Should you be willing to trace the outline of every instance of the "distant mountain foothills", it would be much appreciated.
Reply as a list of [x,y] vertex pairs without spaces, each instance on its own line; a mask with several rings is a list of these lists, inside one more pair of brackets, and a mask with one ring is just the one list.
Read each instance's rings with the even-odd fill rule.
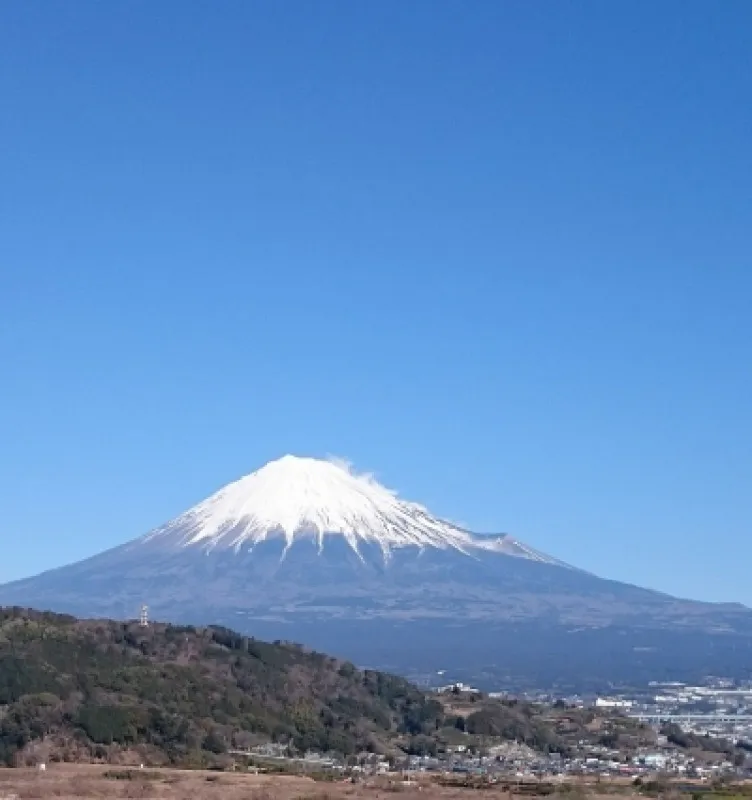
[[[597,745],[607,717],[593,727],[594,710],[557,708],[450,693],[443,696],[425,694],[404,679],[371,670],[357,670],[352,664],[289,644],[270,644],[224,629],[106,621],[82,621],[66,616],[20,609],[4,609],[0,615],[0,764],[13,765],[54,761],[96,761],[205,766],[222,763],[221,756],[268,742],[283,744],[290,755],[311,751],[334,753],[343,758],[367,751],[396,759],[409,754],[433,754],[456,741],[473,748],[510,740],[543,753],[573,753],[583,739]],[[651,731],[625,718],[609,723],[610,739],[620,736],[623,746],[638,746],[655,737]]]
[[747,678],[752,664],[752,611],[740,605],[700,603],[597,577],[540,552],[509,535],[478,535],[432,515],[423,506],[402,500],[368,476],[358,475],[342,463],[286,456],[229,485],[171,521],[140,538],[76,564],[0,587],[0,604],[29,606],[91,617],[133,617],[143,602],[157,618],[192,624],[221,624],[261,638],[296,640],[364,665],[412,675],[430,675],[440,669],[488,687],[598,689],[617,683],[643,684],[650,680],[697,680],[708,674]]

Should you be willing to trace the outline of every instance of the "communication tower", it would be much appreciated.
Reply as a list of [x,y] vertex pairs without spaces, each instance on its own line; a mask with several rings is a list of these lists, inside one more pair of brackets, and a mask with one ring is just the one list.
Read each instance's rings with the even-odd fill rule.
[[148,618],[148,605],[142,605],[140,610],[139,625],[144,628],[148,627],[149,623]]

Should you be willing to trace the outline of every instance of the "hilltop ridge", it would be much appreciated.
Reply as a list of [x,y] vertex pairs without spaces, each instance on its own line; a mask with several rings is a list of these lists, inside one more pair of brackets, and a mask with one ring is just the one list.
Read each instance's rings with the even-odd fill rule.
[[256,738],[290,742],[297,750],[316,749],[350,754],[361,750],[387,753],[398,739],[434,729],[444,714],[440,704],[403,679],[377,672],[357,670],[352,664],[287,643],[267,643],[218,627],[200,628],[155,624],[145,628],[134,622],[80,621],[72,617],[21,609],[0,609],[0,751],[0,763],[12,765],[30,749],[44,749],[47,760],[87,760],[117,757],[118,752],[138,747],[155,763],[199,763],[230,748],[244,746]]

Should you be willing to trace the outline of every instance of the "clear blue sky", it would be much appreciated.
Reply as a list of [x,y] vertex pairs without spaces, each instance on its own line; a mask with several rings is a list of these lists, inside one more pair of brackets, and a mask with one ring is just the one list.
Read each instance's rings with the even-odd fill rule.
[[0,12],[0,581],[80,558],[142,534],[229,481],[284,453],[345,456],[409,498],[479,530],[509,531],[545,551],[602,574],[698,598],[752,601],[752,63],[752,5],[748,1],[576,2],[389,0],[374,2],[74,2],[4,3]]

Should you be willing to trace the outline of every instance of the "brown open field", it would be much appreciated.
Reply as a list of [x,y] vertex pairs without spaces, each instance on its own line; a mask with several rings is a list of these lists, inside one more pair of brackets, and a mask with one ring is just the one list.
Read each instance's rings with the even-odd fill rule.
[[[483,789],[441,785],[427,778],[406,782],[395,776],[382,776],[354,784],[348,781],[315,781],[310,777],[160,768],[139,768],[109,765],[67,764],[51,764],[45,772],[34,768],[0,768],[0,800],[60,800],[117,798],[144,800],[299,800],[395,800],[395,794],[402,800],[540,800],[629,800],[641,797],[628,780],[616,779],[602,782],[572,778],[559,785],[530,783],[508,787],[484,785]],[[707,800],[743,800],[752,796],[749,783],[738,783],[731,792],[716,793],[708,786]],[[673,791],[669,782],[664,793],[653,794],[652,798],[691,798],[690,794]]]
[[[42,800],[46,798],[69,800],[76,798],[128,798],[164,800],[393,800],[397,793],[402,800],[427,800],[434,797],[443,800],[469,799],[481,797],[485,800],[513,800],[513,796],[500,788],[487,788],[480,793],[468,789],[440,786],[427,782],[406,784],[399,780],[375,779],[366,783],[354,784],[347,782],[317,782],[305,777],[165,769],[138,769],[100,765],[78,765],[52,764],[44,773],[32,768],[0,769],[0,800]],[[588,793],[588,800],[595,800],[597,795]],[[575,800],[576,794],[568,794],[569,800]]]
[[76,798],[134,798],[166,800],[241,800],[287,800],[324,797],[320,787],[311,779],[303,777],[271,776],[246,774],[147,768],[142,771],[138,769],[95,765],[50,765],[44,773],[32,768],[0,770],[0,800],[31,800],[46,798],[69,800]]
[[341,782],[318,783],[307,777],[164,769],[139,769],[93,765],[50,765],[44,773],[34,769],[0,769],[0,800],[33,800],[47,798],[70,800],[74,798],[132,798],[166,800],[343,800],[367,797],[376,800],[392,800],[396,790],[406,800],[436,796],[447,797],[458,795],[458,790],[400,784],[389,787],[385,780],[378,786],[367,786]]

